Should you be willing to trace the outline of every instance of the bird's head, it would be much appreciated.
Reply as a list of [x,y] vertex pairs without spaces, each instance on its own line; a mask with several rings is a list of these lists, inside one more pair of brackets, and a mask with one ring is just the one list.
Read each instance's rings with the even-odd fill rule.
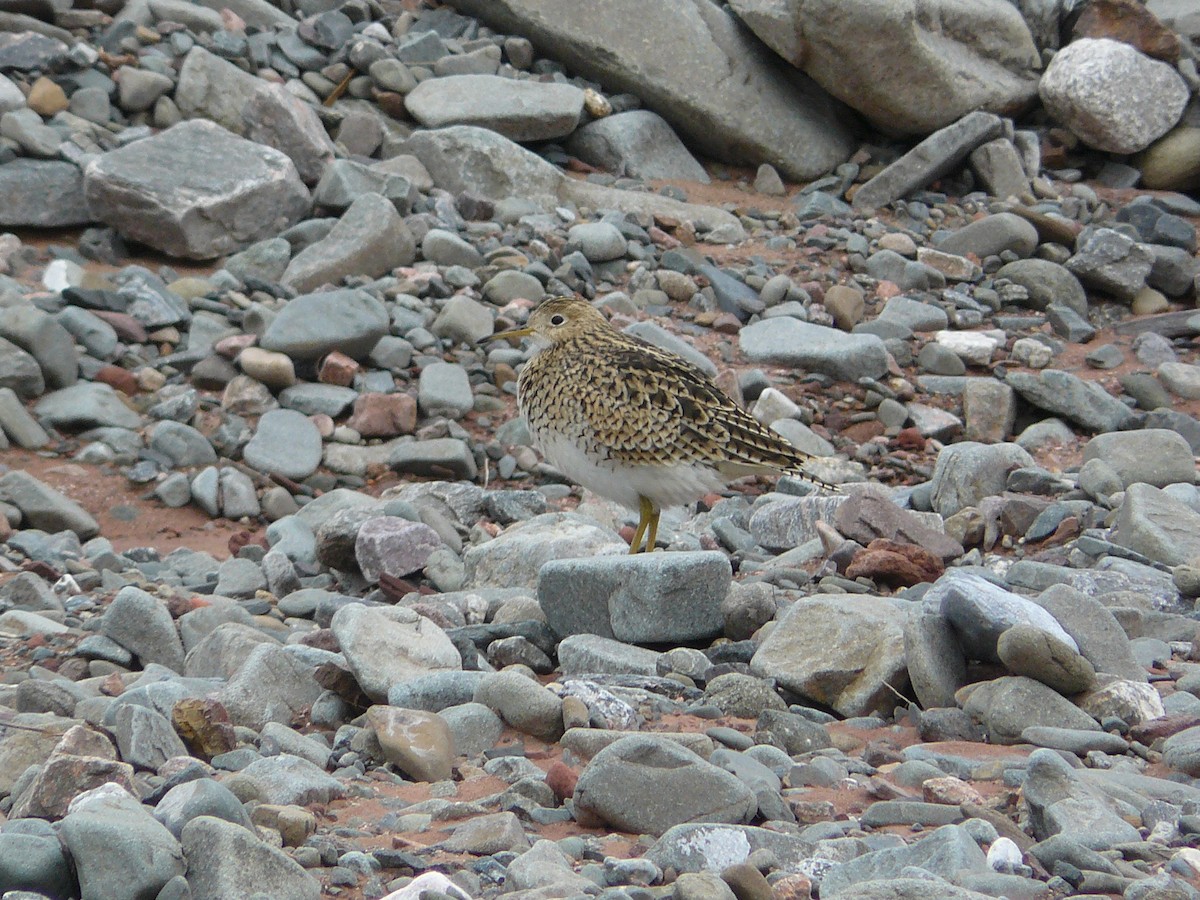
[[558,296],[546,300],[531,313],[525,326],[497,333],[484,339],[485,342],[513,338],[530,337],[539,349],[563,343],[599,329],[611,328],[600,312],[584,299],[572,296]]

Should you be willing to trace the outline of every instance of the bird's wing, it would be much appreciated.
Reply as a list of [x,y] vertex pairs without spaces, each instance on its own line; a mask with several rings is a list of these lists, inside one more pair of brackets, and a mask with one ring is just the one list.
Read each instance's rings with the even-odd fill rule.
[[603,363],[596,368],[596,377],[608,383],[600,394],[613,399],[614,406],[599,402],[588,410],[589,423],[598,441],[607,447],[611,458],[630,464],[708,463],[729,477],[760,472],[800,470],[812,457],[795,448],[775,432],[765,427],[720,390],[706,374],[684,359],[643,342],[630,340],[606,350]]

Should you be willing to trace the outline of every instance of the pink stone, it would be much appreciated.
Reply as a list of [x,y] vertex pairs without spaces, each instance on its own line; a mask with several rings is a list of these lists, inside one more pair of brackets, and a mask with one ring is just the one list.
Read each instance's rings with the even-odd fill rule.
[[436,532],[428,525],[393,516],[383,516],[367,520],[360,528],[355,543],[355,558],[364,576],[369,582],[377,582],[383,574],[401,578],[423,568],[434,550],[442,546],[442,541]]

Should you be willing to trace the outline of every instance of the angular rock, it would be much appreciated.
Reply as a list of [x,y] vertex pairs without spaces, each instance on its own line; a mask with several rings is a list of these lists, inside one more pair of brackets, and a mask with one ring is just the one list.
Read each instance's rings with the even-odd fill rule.
[[281,850],[261,841],[253,832],[239,825],[211,816],[199,816],[184,826],[181,836],[182,850],[188,860],[188,886],[193,900],[223,900],[230,897],[260,894],[288,900],[320,900],[321,884]]
[[1200,514],[1164,491],[1150,485],[1141,483],[1128,486],[1111,537],[1114,542],[1170,566],[1178,566],[1200,557]]
[[354,200],[325,237],[304,248],[289,262],[282,278],[282,283],[299,291],[311,291],[325,283],[336,284],[348,275],[381,276],[397,267],[410,264],[415,259],[415,244],[412,234],[391,202],[379,194],[366,193]]
[[808,372],[824,374],[838,380],[854,381],[861,377],[880,378],[887,370],[887,352],[881,339],[872,334],[846,334],[835,329],[788,318],[760,320],[739,330],[738,341],[743,353],[752,361],[800,368]]
[[14,470],[0,476],[0,498],[20,510],[25,527],[37,528],[47,532],[72,531],[85,541],[99,534],[99,525],[89,513],[73,501],[25,472]]
[[931,482],[932,488],[931,502],[934,509],[944,517],[949,517],[967,507],[977,506],[983,498],[995,496],[1003,492],[1010,472],[1016,469],[1034,465],[1033,459],[1022,447],[1012,443],[988,445],[968,441],[945,447],[938,456]]
[[423,568],[434,550],[442,546],[442,540],[430,526],[393,516],[381,516],[369,519],[359,528],[355,542],[355,557],[362,575],[368,582],[377,583],[384,574],[401,579]]
[[1036,373],[1009,371],[1004,380],[1033,405],[1075,423],[1092,432],[1118,431],[1129,419],[1132,411],[1095,382],[1086,381],[1068,372],[1054,369],[1046,369]]
[[337,638],[348,665],[362,688],[373,700],[386,703],[389,690],[392,686],[432,672],[462,669],[461,656],[443,630],[430,620],[405,609],[397,609],[391,616],[357,603],[344,606],[335,613],[330,626]]
[[1033,679],[1021,676],[1005,676],[975,686],[963,705],[965,711],[981,722],[990,742],[1001,744],[1019,744],[1024,729],[1031,726],[1051,726],[1092,731],[1100,730],[1099,724],[1090,716],[1051,688]]
[[382,303],[363,290],[345,289],[332,291],[304,294],[289,301],[274,318],[260,339],[263,349],[281,352],[298,361],[315,361],[336,350],[357,359],[365,358],[381,337],[387,333],[389,324],[388,314]]
[[0,206],[0,227],[70,227],[86,225],[96,221],[96,217],[91,213],[84,191],[84,175],[80,168],[72,163],[54,160],[37,160],[22,157],[0,166],[0,195],[6,199]]
[[85,191],[90,210],[122,235],[174,256],[205,260],[240,249],[292,225],[309,211],[310,197],[290,160],[278,151],[241,138],[210,121],[182,122],[163,132],[101,155],[86,166]]
[[[664,117],[694,146],[713,158],[744,164],[770,163],[788,177],[805,180],[824,174],[846,159],[854,142],[837,114],[838,104],[804,76],[780,66],[767,49],[748,35],[734,16],[707,2],[672,3],[661,0],[647,3],[634,0],[605,0],[582,10],[568,0],[546,3],[529,0],[454,0],[456,8],[480,18],[498,31],[525,36],[554,58],[571,60],[574,71],[618,91],[627,91],[645,99],[649,107]],[[662,47],[670,45],[672,65],[662,66]],[[631,21],[639,23],[635,30],[625,27]]]
[[1040,59],[1029,30],[1016,8],[1002,0],[973,4],[956,3],[951,0],[850,6],[829,0],[784,4],[752,0],[737,0],[731,5],[740,18],[771,48],[887,133],[925,134],[952,123],[975,110],[1006,114],[1025,106],[1036,92]]
[[566,150],[589,164],[613,173],[645,179],[679,179],[709,183],[710,179],[705,169],[686,148],[665,120],[651,110],[632,110],[595,120],[574,131],[565,144]]
[[295,655],[273,643],[263,643],[251,650],[245,662],[220,692],[219,697],[234,724],[261,730],[269,722],[289,724],[307,712],[320,695],[322,687],[314,680],[312,668]]
[[909,611],[886,603],[867,605],[846,596],[829,594],[806,597],[793,603],[759,647],[751,660],[751,671],[761,677],[770,677],[787,689],[831,707],[846,716],[866,715],[891,709],[896,701],[892,690],[906,683],[903,628]]

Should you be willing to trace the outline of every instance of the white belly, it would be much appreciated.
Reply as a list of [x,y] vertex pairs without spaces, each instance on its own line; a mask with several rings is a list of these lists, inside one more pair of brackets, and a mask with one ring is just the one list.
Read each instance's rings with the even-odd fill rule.
[[708,493],[721,490],[727,482],[711,467],[695,464],[671,466],[635,466],[595,460],[583,453],[574,442],[559,436],[539,435],[539,443],[547,460],[569,478],[585,488],[634,510],[639,509],[639,497],[647,497],[658,509],[692,503]]

